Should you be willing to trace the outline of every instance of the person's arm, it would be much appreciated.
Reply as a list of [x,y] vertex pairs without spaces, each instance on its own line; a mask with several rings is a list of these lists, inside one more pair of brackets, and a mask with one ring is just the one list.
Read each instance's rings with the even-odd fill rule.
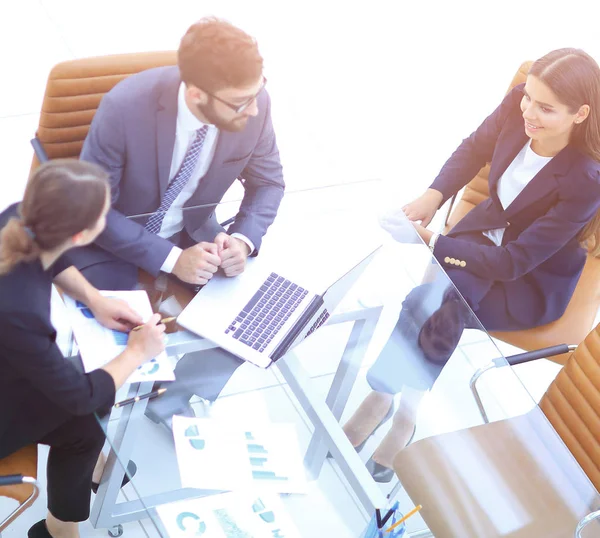
[[265,92],[264,102],[258,104],[266,107],[264,124],[257,144],[248,163],[240,175],[244,180],[245,193],[239,210],[234,222],[229,228],[227,233],[231,236],[238,233],[249,239],[254,248],[253,256],[260,248],[262,238],[275,218],[285,189],[281,164],[271,117],[269,95]]
[[514,280],[530,272],[553,255],[571,241],[594,216],[600,207],[600,173],[596,173],[595,177],[587,177],[573,185],[566,187],[555,206],[546,214],[537,219],[514,240],[503,246],[492,246],[476,244],[464,239],[444,236],[439,236],[434,249],[434,254],[442,266],[449,266],[447,259],[459,259],[464,262],[464,266],[453,266],[491,280],[506,281]]
[[119,299],[106,297],[100,294],[98,290],[88,282],[76,267],[70,266],[54,277],[53,281],[70,297],[81,302],[90,308],[98,322],[111,329],[126,331],[133,326],[141,324],[143,320],[140,315],[136,312],[124,301]]
[[[98,164],[109,173],[113,204],[118,198],[126,160],[126,144],[123,119],[118,103],[114,102],[113,96],[109,93],[105,95],[94,117],[80,155],[82,160]],[[102,248],[156,276],[160,271],[174,245],[167,240],[147,231],[140,223],[126,217],[115,209],[111,209],[108,214],[106,228],[95,242]]]
[[130,332],[126,350],[119,355],[103,367],[103,370],[107,372],[112,378],[117,389],[121,387],[132,373],[140,366],[147,361],[157,356],[163,351],[165,346],[164,337],[165,325],[159,322],[161,318],[160,314],[154,314],[142,328],[138,331]]
[[523,95],[523,84],[517,86],[510,91],[496,110],[479,126],[477,130],[464,140],[443,166],[440,172],[429,188],[442,193],[443,196],[439,207],[471,181],[483,166],[491,161],[498,138],[507,118],[517,110]]
[[133,333],[126,350],[103,367],[87,374],[80,373],[72,363],[63,357],[53,338],[40,332],[41,322],[32,314],[20,313],[7,319],[8,315],[2,320],[3,338],[0,346],[6,350],[2,355],[8,366],[18,373],[51,401],[72,415],[87,415],[113,402],[115,392],[135,369],[164,349],[163,337],[164,325],[156,325],[160,316],[156,315],[139,331]]

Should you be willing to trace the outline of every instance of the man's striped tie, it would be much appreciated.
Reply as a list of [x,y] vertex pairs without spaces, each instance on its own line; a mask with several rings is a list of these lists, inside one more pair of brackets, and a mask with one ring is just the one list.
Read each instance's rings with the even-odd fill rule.
[[160,231],[164,217],[169,208],[188,182],[194,169],[195,169],[208,129],[207,124],[196,131],[196,136],[186,153],[179,170],[168,186],[161,203],[158,209],[151,216],[146,223],[145,228],[152,233],[157,233]]

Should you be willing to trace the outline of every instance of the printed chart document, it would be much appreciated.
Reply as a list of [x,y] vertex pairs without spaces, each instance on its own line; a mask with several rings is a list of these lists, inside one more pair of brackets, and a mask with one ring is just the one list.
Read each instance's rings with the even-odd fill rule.
[[181,538],[195,536],[206,538],[300,538],[300,535],[286,511],[279,497],[272,494],[253,494],[249,492],[231,492],[158,506],[156,510],[170,538]]
[[[74,335],[79,347],[84,367],[86,373],[100,368],[125,350],[129,334],[106,328],[96,321],[92,312],[86,305],[65,295],[64,300],[71,322]],[[167,354],[163,352],[140,367],[127,379],[129,383],[149,381],[170,381],[175,379],[173,368]],[[117,298],[126,301],[145,321],[152,316],[152,309],[146,290],[133,290],[131,291],[99,291],[104,296]]]
[[229,423],[216,419],[173,416],[173,432],[182,486],[203,489],[229,490],[250,488],[261,492],[284,493],[306,493],[307,485],[302,456],[299,449],[297,435],[294,424],[278,423],[247,425],[243,426],[235,422]]

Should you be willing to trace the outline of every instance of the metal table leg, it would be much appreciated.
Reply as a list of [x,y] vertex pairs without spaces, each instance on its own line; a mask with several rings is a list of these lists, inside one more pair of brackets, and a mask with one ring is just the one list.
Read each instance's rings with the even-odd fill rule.
[[339,465],[342,472],[359,499],[365,510],[369,514],[373,514],[375,509],[386,506],[386,498],[372,478],[358,455],[348,440],[324,399],[320,398],[311,385],[310,377],[302,367],[298,358],[292,350],[286,357],[278,361],[278,366],[291,389],[314,425],[316,434],[322,436]]

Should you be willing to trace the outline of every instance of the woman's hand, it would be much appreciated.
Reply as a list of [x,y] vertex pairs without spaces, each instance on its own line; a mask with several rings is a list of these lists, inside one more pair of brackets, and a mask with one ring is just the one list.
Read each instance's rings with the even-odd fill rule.
[[161,318],[160,314],[155,314],[138,330],[130,332],[126,349],[120,354],[108,363],[102,367],[113,379],[117,391],[123,385],[131,374],[137,368],[149,360],[160,354],[165,349],[165,325],[159,322]]
[[98,294],[94,300],[90,302],[89,307],[98,322],[107,328],[125,332],[129,331],[132,326],[140,325],[143,321],[140,315],[136,312],[124,301],[120,299],[105,297]]
[[135,353],[141,359],[143,363],[159,355],[165,348],[165,338],[164,334],[166,326],[160,322],[161,317],[160,314],[155,314],[138,330],[130,332],[128,340],[127,348]]
[[433,231],[429,230],[420,224],[416,222],[412,222],[412,224],[415,229],[423,241],[428,245],[430,240],[433,235]]
[[408,219],[414,222],[417,221],[421,221],[421,225],[425,227],[431,222],[443,199],[442,193],[434,189],[428,189],[425,193],[418,198],[403,207],[402,209]]

